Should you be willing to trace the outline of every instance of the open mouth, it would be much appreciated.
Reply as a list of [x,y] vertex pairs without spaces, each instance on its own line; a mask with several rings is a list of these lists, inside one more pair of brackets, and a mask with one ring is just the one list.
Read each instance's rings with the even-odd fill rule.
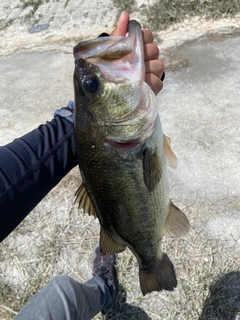
[[128,151],[134,148],[139,145],[139,141],[131,141],[121,142],[109,140],[106,139],[104,142],[104,144],[106,147],[110,147],[109,146],[122,151]]

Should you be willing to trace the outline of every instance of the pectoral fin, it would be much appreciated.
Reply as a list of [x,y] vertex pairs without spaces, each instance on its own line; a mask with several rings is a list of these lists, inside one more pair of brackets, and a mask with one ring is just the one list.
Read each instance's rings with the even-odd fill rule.
[[90,215],[94,216],[95,218],[97,217],[95,209],[90,198],[84,185],[82,183],[75,194],[76,198],[74,202],[74,204],[77,203],[79,203],[78,209],[83,209],[84,213],[88,213]]
[[126,248],[126,246],[124,246],[118,243],[112,239],[104,229],[105,228],[101,227],[100,234],[100,247],[101,255],[104,256],[113,255],[111,254],[119,253],[125,250]]
[[153,191],[156,186],[159,182],[162,174],[162,170],[161,163],[160,159],[156,151],[155,152],[151,152],[148,148],[146,148],[143,153],[143,169],[144,181],[146,186],[149,191],[149,192]]
[[177,165],[177,158],[173,151],[172,150],[170,145],[171,143],[171,139],[165,135],[163,135],[164,137],[164,152],[166,157],[167,163],[171,168],[176,169]]
[[190,227],[188,219],[184,213],[176,206],[171,202],[170,201],[170,206],[168,215],[165,223],[164,230],[164,236],[169,237],[179,237],[183,236],[189,231]]

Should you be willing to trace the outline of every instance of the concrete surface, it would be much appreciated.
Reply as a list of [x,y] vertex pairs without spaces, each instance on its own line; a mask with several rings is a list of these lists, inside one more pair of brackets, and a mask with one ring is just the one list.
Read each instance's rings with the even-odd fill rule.
[[[168,60],[176,61],[172,65],[184,65],[179,70],[167,72],[164,90],[159,96],[161,118],[166,132],[172,137],[173,149],[179,157],[179,166],[175,174],[177,178],[179,186],[177,191],[178,197],[183,198],[193,193],[200,202],[214,206],[214,212],[218,214],[211,219],[211,212],[206,212],[204,223],[206,230],[214,237],[219,236],[230,239],[239,239],[240,217],[240,169],[239,165],[240,147],[239,127],[240,111],[240,81],[239,72],[240,58],[239,54],[240,46],[240,34],[232,35],[218,35],[202,37],[198,39],[184,44],[179,47],[170,50]],[[168,66],[171,69],[171,61]]]

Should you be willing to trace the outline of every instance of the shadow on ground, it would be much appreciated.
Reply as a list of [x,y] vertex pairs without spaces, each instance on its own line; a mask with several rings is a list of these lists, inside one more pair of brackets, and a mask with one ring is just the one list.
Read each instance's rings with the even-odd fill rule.
[[120,284],[119,286],[118,293],[116,299],[116,301],[114,305],[108,312],[105,317],[105,320],[141,320],[151,320],[152,318],[148,316],[148,315],[144,310],[139,307],[126,303],[126,291]]
[[215,280],[210,287],[209,293],[204,303],[203,309],[201,314],[198,320],[227,320],[234,320],[239,319],[240,313],[240,271],[234,271],[223,275]]

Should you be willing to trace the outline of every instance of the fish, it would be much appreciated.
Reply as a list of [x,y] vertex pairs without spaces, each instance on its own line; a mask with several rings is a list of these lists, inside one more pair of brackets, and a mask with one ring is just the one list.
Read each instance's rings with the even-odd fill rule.
[[143,295],[155,291],[167,290],[172,291],[178,285],[173,264],[166,253],[162,251],[162,242],[163,236],[172,237],[181,237],[189,231],[189,221],[185,214],[176,206],[172,202],[169,195],[168,165],[175,168],[177,160],[170,146],[170,139],[163,134],[160,118],[157,109],[157,100],[151,88],[145,81],[144,53],[141,26],[136,20],[130,20],[128,27],[128,33],[124,36],[106,36],[78,43],[73,50],[75,65],[73,78],[74,94],[74,134],[76,150],[82,182],[76,193],[76,201],[83,212],[98,218],[100,225],[100,248],[102,256],[116,254],[124,251],[128,247],[136,257],[139,267],[139,275],[140,287]]

